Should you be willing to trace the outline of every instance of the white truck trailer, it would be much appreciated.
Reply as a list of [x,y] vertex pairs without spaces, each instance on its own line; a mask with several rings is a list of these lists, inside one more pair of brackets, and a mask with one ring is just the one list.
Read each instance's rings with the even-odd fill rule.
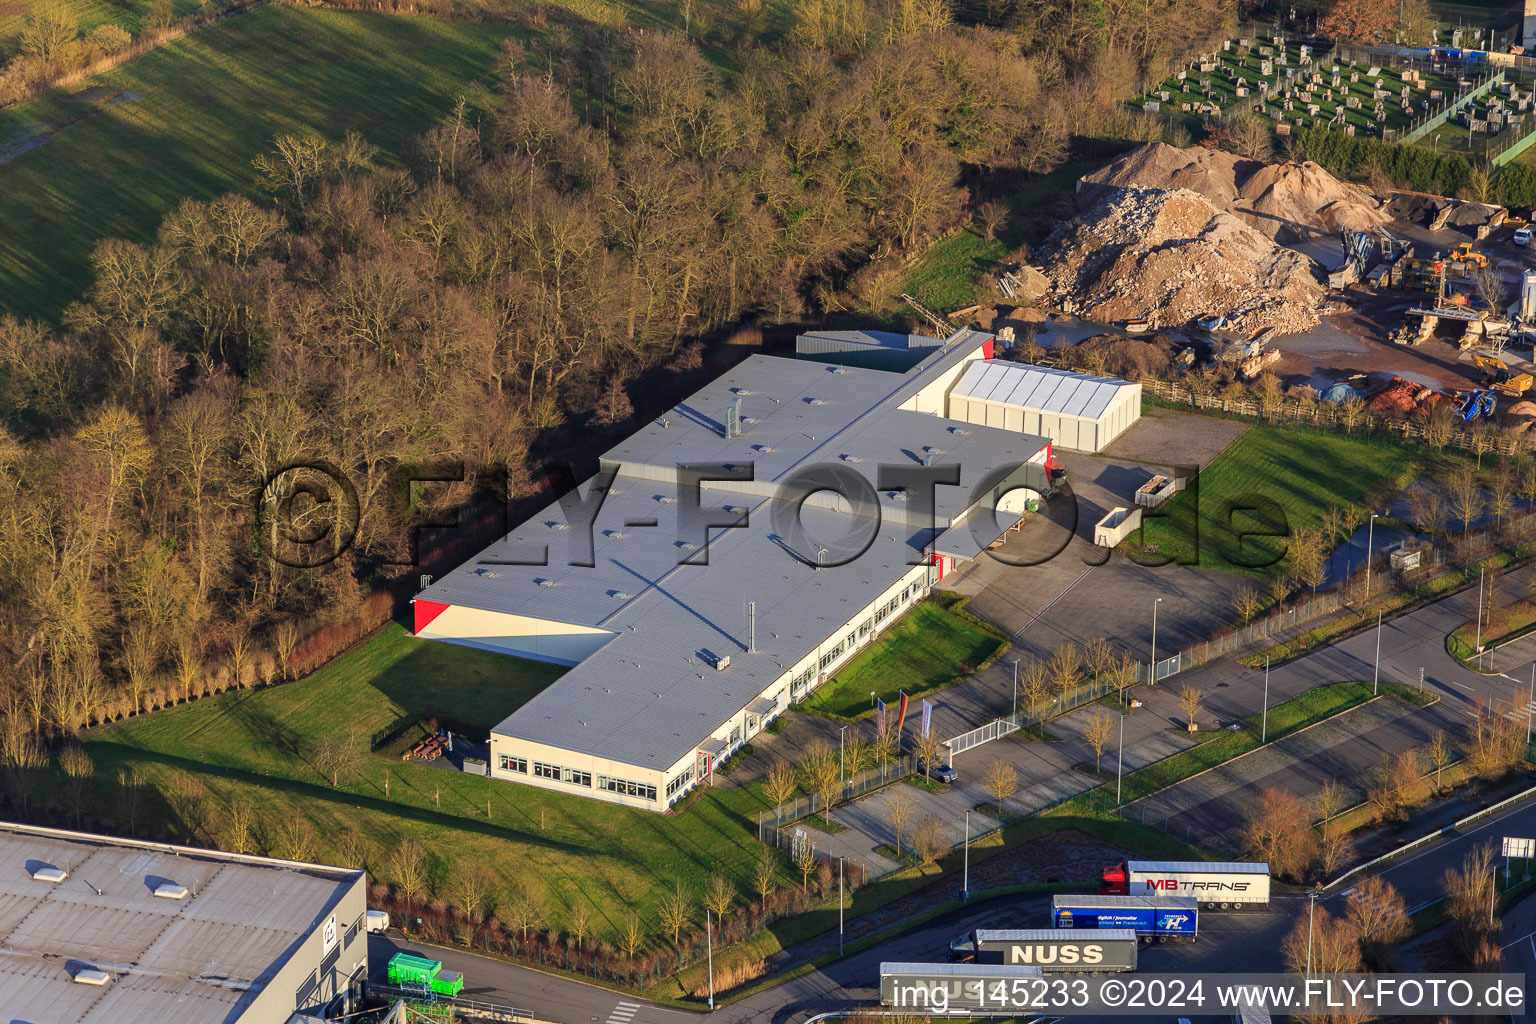
[[1101,895],[1173,895],[1196,898],[1203,909],[1265,909],[1270,896],[1270,874],[1268,863],[1244,862],[1183,862],[1127,861],[1105,868],[1100,888]]

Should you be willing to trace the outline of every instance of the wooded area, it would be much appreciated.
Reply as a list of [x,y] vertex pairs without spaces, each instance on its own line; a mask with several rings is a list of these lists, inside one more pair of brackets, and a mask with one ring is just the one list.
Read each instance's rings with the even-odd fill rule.
[[[632,390],[699,367],[705,347],[751,318],[779,322],[845,307],[857,271],[909,249],[965,215],[972,181],[1053,168],[1067,156],[1071,133],[1130,125],[1116,69],[1161,52],[1129,9],[1108,20],[1094,53],[1081,50],[1080,37],[950,25],[909,5],[841,4],[838,25],[858,7],[869,31],[833,39],[811,4],[788,45],[741,53],[740,68],[725,74],[682,36],[588,27],[563,34],[555,52],[507,43],[498,94],[483,112],[461,103],[411,148],[403,168],[358,137],[280,136],[256,165],[268,195],[186,202],[164,221],[153,245],[107,240],[94,251],[95,284],[66,312],[62,331],[9,317],[0,321],[1,474],[7,500],[0,524],[8,719],[17,729],[64,731],[219,689],[288,677],[309,635],[325,622],[370,623],[386,614],[387,603],[359,613],[411,515],[437,515],[478,487],[512,500],[535,492],[531,461],[596,450],[592,430],[618,430],[633,415]],[[278,562],[290,510],[298,531],[344,547],[348,511],[356,521],[356,543],[318,570]],[[396,468],[446,460],[466,463],[467,479],[411,497],[388,485]],[[314,472],[275,474],[298,462],[335,464],[357,487],[351,501],[313,501]],[[1168,33],[1222,12],[1200,0],[1157,22]]]

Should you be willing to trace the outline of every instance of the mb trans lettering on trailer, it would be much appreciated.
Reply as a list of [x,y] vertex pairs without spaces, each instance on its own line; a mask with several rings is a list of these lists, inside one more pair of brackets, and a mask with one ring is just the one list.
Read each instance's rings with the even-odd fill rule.
[[1099,890],[1102,895],[1139,896],[1171,896],[1194,897],[1204,909],[1262,909],[1268,905],[1270,886],[1269,867],[1266,863],[1243,862],[1174,862],[1128,861],[1106,867]]

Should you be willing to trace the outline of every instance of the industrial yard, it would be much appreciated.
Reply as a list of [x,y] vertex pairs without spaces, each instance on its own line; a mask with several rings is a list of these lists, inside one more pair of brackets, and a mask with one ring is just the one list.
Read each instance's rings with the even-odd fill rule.
[[1382,196],[1338,179],[1315,164],[1284,161],[1267,165],[1210,149],[1151,144],[1139,148],[1082,177],[1076,192],[1077,216],[1061,226],[1037,253],[1049,287],[1045,300],[1063,310],[1044,319],[1000,310],[998,322],[1028,336],[1052,358],[1128,376],[1182,380],[1194,392],[1258,398],[1262,380],[1273,378],[1280,398],[1338,406],[1353,405],[1382,416],[1448,418],[1463,427],[1491,425],[1519,434],[1536,419],[1536,405],[1527,400],[1536,329],[1536,274],[1526,274],[1525,220],[1501,206],[1395,191]]

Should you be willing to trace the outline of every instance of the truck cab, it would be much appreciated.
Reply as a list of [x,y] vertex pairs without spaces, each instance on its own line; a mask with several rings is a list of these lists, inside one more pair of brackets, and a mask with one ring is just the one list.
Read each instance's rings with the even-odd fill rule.
[[1526,246],[1530,244],[1533,228],[1529,225],[1523,225],[1515,230],[1513,234],[1513,243],[1520,246]]
[[1099,895],[1128,895],[1127,874],[1125,864],[1121,862],[1106,867],[1103,872],[1099,889]]

